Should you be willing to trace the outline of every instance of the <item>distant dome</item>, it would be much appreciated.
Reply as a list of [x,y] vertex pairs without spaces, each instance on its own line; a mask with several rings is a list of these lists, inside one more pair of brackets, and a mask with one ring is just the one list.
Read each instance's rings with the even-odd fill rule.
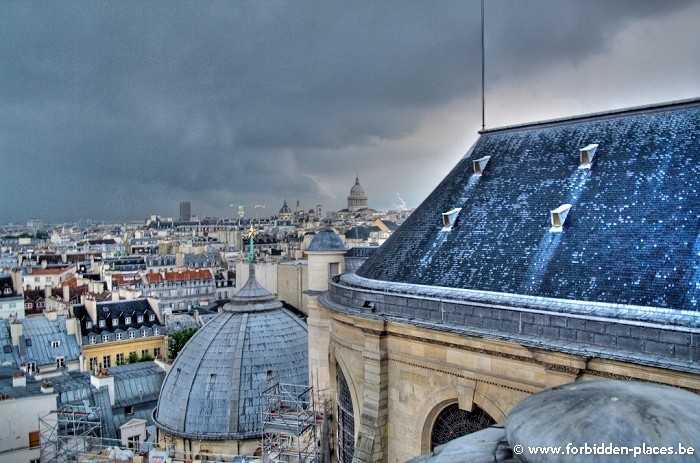
[[291,214],[292,212],[288,205],[286,200],[285,199],[282,207],[279,212],[280,216],[282,214]]
[[339,236],[329,227],[318,232],[307,249],[307,251],[327,251],[346,250],[345,246]]
[[308,340],[307,327],[298,317],[282,307],[282,303],[260,285],[255,278],[254,270],[251,265],[251,276],[245,286],[232,297],[232,301],[224,306],[224,311],[209,322],[197,332],[179,353],[164,381],[154,417],[157,426],[165,432],[179,437],[204,440],[239,440],[257,438],[261,431],[262,402],[261,393],[271,384],[271,380],[294,384],[308,384]]
[[368,204],[367,197],[363,188],[359,182],[359,176],[356,175],[355,183],[352,187],[350,193],[348,197],[348,209],[352,212],[362,209],[368,208]]

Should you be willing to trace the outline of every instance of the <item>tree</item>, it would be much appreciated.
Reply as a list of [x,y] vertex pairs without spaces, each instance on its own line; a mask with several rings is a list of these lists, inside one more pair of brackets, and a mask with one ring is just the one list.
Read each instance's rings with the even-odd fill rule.
[[189,327],[178,331],[170,335],[169,342],[169,356],[171,359],[175,359],[178,353],[195,333],[198,329],[193,327]]

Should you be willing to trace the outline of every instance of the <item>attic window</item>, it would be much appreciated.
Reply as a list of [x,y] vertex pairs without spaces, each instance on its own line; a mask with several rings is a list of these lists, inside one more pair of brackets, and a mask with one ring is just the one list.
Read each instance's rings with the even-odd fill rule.
[[31,345],[32,347],[32,343],[31,339],[26,339],[25,342],[26,346],[30,347]]
[[579,149],[580,153],[580,163],[579,168],[586,169],[590,169],[598,146],[598,144],[590,144],[585,147]]
[[4,353],[8,354],[11,353],[12,353],[12,349],[11,345],[4,345],[3,347]]
[[480,175],[482,174],[486,167],[491,157],[489,156],[485,156],[481,158],[476,160],[473,160],[473,169],[475,174]]
[[443,231],[450,231],[455,225],[459,214],[462,208],[455,208],[447,212],[442,213],[443,225]]
[[564,204],[551,211],[550,210],[552,227],[550,228],[550,232],[562,232],[564,223],[572,205],[570,204]]
[[51,346],[52,348],[56,348],[60,347],[60,340],[52,340],[51,342]]
[[98,322],[99,327],[101,328],[105,327],[105,320],[101,319]]
[[92,328],[93,324],[91,321],[86,321],[86,328],[88,329]]

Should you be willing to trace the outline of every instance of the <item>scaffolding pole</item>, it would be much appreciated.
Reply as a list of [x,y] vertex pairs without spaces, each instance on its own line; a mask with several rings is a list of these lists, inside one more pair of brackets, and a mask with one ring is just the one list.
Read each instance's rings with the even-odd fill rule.
[[45,463],[54,463],[76,461],[82,456],[101,444],[101,424],[99,408],[86,405],[68,405],[60,409],[54,410],[39,418],[40,423],[40,462]]
[[307,385],[298,385],[277,383],[262,392],[263,407],[262,418],[263,427],[262,432],[262,451],[263,463],[312,463],[317,462],[319,454],[319,428],[323,419],[324,412],[318,411],[312,388]]

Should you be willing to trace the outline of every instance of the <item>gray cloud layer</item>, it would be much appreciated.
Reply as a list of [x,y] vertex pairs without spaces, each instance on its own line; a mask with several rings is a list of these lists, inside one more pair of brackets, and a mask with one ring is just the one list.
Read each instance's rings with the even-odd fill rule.
[[[0,157],[3,167],[1,223],[36,216],[52,220],[71,220],[79,218],[138,219],[153,213],[176,216],[179,200],[191,200],[195,214],[232,215],[229,203],[269,203],[267,213],[276,211],[286,196],[291,203],[300,197],[306,209],[320,202],[327,208],[340,209],[357,172],[370,196],[376,184],[374,207],[389,207],[396,191],[418,191],[409,205],[415,206],[453,164],[450,159],[419,186],[420,170],[430,169],[418,147],[441,146],[442,140],[418,139],[413,153],[400,143],[418,135],[428,119],[458,100],[469,104],[470,119],[462,121],[464,130],[473,133],[480,85],[479,1],[316,2],[4,2],[0,3]],[[574,65],[606,50],[617,32],[638,21],[651,20],[688,9],[699,14],[692,1],[486,1],[488,88],[504,85],[524,87],[546,68],[562,63]],[[699,59],[691,45],[678,59]]]

